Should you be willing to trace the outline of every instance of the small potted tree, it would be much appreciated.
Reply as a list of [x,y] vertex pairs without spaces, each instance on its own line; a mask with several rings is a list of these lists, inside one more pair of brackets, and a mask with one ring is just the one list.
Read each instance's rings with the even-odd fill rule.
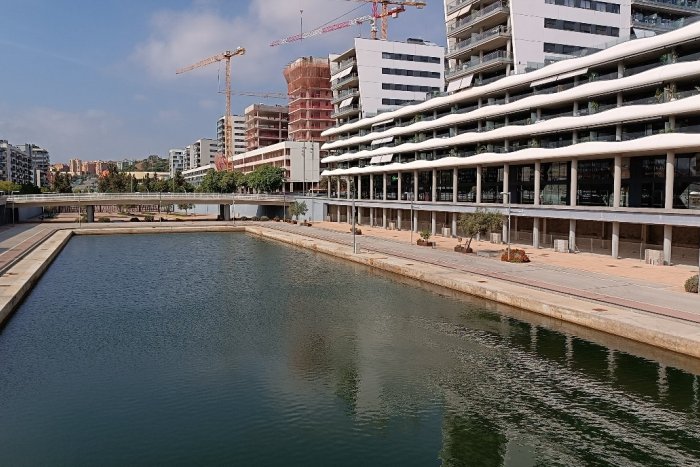
[[470,246],[474,237],[478,235],[484,235],[489,231],[497,230],[501,228],[503,223],[503,215],[497,212],[479,208],[474,213],[469,213],[461,214],[458,223],[460,229],[466,238],[465,245],[458,244],[454,249],[456,252],[465,253],[472,253],[473,251]]
[[305,202],[294,201],[289,207],[289,211],[291,216],[295,218],[291,223],[300,224],[300,216],[304,216],[308,212],[308,208]]
[[417,245],[422,246],[427,246],[431,247],[435,245],[435,242],[429,240],[432,234],[429,230],[425,229],[420,232],[420,237],[422,237],[417,240]]

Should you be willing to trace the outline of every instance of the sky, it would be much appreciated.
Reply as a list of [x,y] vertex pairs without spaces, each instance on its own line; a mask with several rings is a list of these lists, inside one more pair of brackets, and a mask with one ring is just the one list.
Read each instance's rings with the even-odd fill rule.
[[[178,75],[175,70],[239,46],[246,48],[246,55],[232,58],[233,91],[287,92],[282,70],[287,64],[301,56],[325,57],[352,48],[352,37],[369,37],[369,25],[365,24],[278,47],[269,47],[270,41],[299,33],[301,16],[304,30],[311,30],[323,25],[370,14],[372,5],[354,0],[1,0],[2,24],[0,31],[0,137],[15,145],[33,143],[48,149],[52,162],[66,162],[73,157],[88,160],[115,160],[142,158],[152,154],[167,156],[168,149],[186,146],[201,138],[216,138],[216,121],[225,111],[223,64],[215,64]],[[404,40],[408,37],[422,38],[444,46],[446,42],[442,0],[427,0],[427,7],[421,10],[410,7],[396,19],[389,19],[389,40]],[[282,105],[285,101],[233,95],[233,113],[242,114],[245,107],[257,101]]]

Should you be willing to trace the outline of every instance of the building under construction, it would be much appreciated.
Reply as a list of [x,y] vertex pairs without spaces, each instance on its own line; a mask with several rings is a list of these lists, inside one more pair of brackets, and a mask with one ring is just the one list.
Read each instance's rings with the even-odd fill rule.
[[332,97],[330,78],[330,66],[327,58],[302,57],[289,64],[283,72],[288,85],[288,93],[290,97],[289,112],[289,139],[295,141],[302,141],[322,142],[326,139],[321,136],[322,132],[333,125],[334,121],[331,117],[333,107],[331,103]]

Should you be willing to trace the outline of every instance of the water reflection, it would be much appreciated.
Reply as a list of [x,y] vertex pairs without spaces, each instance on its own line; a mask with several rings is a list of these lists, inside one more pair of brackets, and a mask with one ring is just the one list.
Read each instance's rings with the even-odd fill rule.
[[[469,299],[306,251],[238,235],[199,235],[80,238],[72,241],[0,335],[0,452],[5,464],[236,463],[259,465],[631,465],[692,465],[700,462],[697,361],[490,303]],[[75,284],[84,284],[80,294],[55,293],[73,289]],[[94,251],[102,251],[100,263],[93,260]]]

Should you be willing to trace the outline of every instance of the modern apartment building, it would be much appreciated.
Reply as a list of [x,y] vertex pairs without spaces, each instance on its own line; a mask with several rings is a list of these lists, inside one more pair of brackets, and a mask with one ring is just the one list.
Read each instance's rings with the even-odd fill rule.
[[48,185],[48,181],[47,177],[50,171],[50,156],[48,151],[34,144],[27,143],[19,148],[28,155],[31,161],[32,181],[33,184],[40,187]]
[[82,160],[78,159],[70,159],[69,162],[69,173],[73,174],[74,175],[80,175],[82,172]]
[[330,178],[326,214],[339,221],[349,220],[351,197],[356,196],[361,221],[377,225],[430,230],[434,233],[457,235],[457,215],[485,207],[506,213],[506,204],[514,205],[511,239],[548,247],[556,240],[567,241],[567,248],[638,258],[648,249],[661,250],[665,262],[697,264],[700,241],[700,28],[699,22],[661,35],[632,40],[586,56],[553,63],[529,73],[514,74],[492,82],[328,130],[323,134],[333,139],[322,147],[331,154],[321,161],[330,166],[322,175]]
[[331,86],[333,97],[334,112],[331,116],[340,124],[356,121],[360,118],[373,116],[380,112],[391,110],[413,102],[425,100],[427,95],[444,91],[444,48],[420,39],[409,39],[405,42],[385,41],[357,38],[354,41],[354,47],[340,54],[330,55],[331,71]]
[[251,172],[262,165],[269,165],[285,168],[285,188],[286,192],[295,192],[308,191],[317,187],[320,177],[320,162],[321,158],[320,143],[314,142],[285,141],[234,156],[233,163],[235,170],[245,173]]
[[26,152],[22,148],[11,145],[5,140],[0,140],[0,180],[13,182],[19,184],[30,184],[34,180],[31,155]]
[[288,136],[288,118],[289,114],[287,106],[257,104],[253,104],[245,109],[246,137],[246,147],[247,151],[251,151],[263,147],[287,140]]
[[[246,151],[245,130],[246,132],[245,116],[233,115],[232,122],[233,154],[239,154]],[[222,154],[225,154],[225,133],[224,122],[225,116],[221,116],[217,121],[217,151]]]
[[700,14],[700,6],[696,0],[636,0],[628,1],[564,0],[445,0],[445,12],[448,43],[448,71],[446,76],[449,92],[489,83],[513,73],[521,73],[539,68],[547,64],[595,50],[603,50],[611,45],[633,38],[645,37],[675,29],[687,23],[689,18]]
[[200,185],[205,175],[211,170],[216,170],[215,163],[202,166],[188,169],[182,172],[185,181],[191,184],[196,187]]
[[188,146],[189,150],[189,168],[191,169],[211,164],[215,162],[215,158],[218,151],[218,142],[215,140],[203,138],[202,139],[195,141],[192,145]]
[[330,80],[330,66],[327,58],[302,57],[289,64],[283,71],[284,76],[288,85],[288,93],[290,97],[289,109],[288,138],[293,141],[304,141],[321,142],[325,140],[320,133],[333,126],[334,121],[331,117],[333,107],[331,103],[332,95]]
[[170,168],[170,176],[174,177],[177,172],[183,172],[189,169],[189,153],[187,149],[183,148],[177,148],[175,149],[170,149],[168,153],[168,157]]

